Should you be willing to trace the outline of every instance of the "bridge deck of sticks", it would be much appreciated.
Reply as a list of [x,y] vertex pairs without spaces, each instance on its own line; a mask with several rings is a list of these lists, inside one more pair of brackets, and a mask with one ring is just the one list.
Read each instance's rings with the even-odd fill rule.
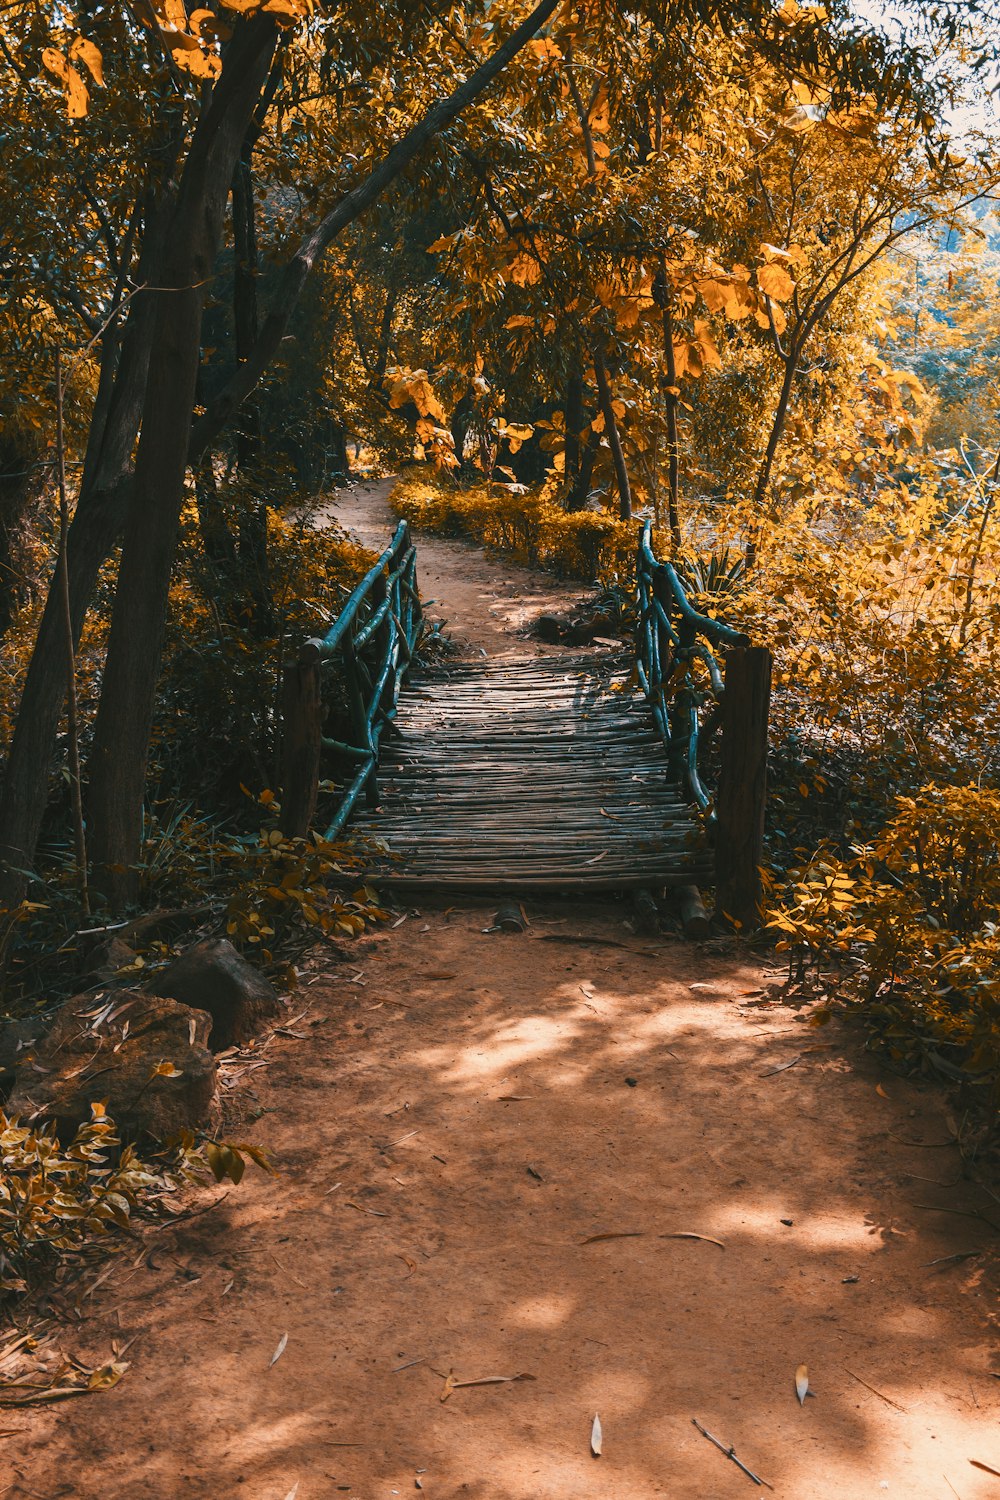
[[371,872],[381,885],[449,890],[504,892],[605,890],[690,883],[706,876],[710,864],[698,822],[683,789],[669,780],[667,755],[646,700],[636,692],[629,662],[608,655],[583,658],[554,657],[458,663],[414,672],[400,698],[393,728],[382,740],[378,777],[380,810],[359,812],[355,827],[384,842],[388,852]]

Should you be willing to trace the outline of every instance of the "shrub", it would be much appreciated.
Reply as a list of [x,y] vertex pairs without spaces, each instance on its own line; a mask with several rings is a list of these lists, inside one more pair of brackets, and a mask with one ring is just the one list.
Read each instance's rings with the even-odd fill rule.
[[78,1129],[73,1139],[63,1147],[52,1128],[26,1125],[0,1111],[0,1296],[24,1293],[43,1280],[50,1281],[56,1267],[92,1253],[106,1253],[108,1239],[116,1229],[127,1232],[138,1212],[155,1213],[163,1197],[195,1182],[228,1177],[236,1183],[242,1178],[245,1153],[267,1168],[267,1160],[256,1147],[209,1141],[198,1146],[190,1135],[165,1145],[156,1156],[143,1158],[132,1145],[121,1149],[114,1125],[101,1104],[92,1105],[92,1119]]
[[609,514],[589,511],[567,512],[554,500],[549,486],[518,493],[503,485],[482,481],[466,485],[444,476],[422,475],[403,479],[393,491],[392,504],[404,519],[440,534],[471,539],[525,567],[544,569],[562,577],[600,583],[605,588],[634,579],[638,528],[635,522],[623,522]]

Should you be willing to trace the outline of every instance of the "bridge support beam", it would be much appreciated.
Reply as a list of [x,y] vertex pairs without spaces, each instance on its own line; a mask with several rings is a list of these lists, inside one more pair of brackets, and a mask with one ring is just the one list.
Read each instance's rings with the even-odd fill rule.
[[767,747],[772,665],[772,654],[767,648],[746,646],[730,650],[725,657],[725,689],[722,707],[721,765],[716,803],[716,912],[746,932],[758,928],[762,913],[761,867],[767,788]]

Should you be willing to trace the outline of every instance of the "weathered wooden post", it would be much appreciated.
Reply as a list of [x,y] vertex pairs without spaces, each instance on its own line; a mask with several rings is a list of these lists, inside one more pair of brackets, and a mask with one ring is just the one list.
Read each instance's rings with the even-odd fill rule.
[[716,803],[715,857],[717,893],[715,910],[747,932],[758,927],[762,912],[761,866],[767,787],[767,743],[772,664],[772,654],[767,647],[744,646],[731,649],[725,657],[725,689],[722,707],[721,765]]
[[322,724],[319,653],[315,642],[307,642],[302,648],[297,662],[284,670],[282,698],[282,771],[281,826],[287,838],[307,837],[316,809],[320,764]]

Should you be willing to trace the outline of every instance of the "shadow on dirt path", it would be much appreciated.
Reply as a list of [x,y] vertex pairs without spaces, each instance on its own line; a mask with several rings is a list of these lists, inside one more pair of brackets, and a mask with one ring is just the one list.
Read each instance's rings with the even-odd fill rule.
[[[253,1174],[200,1217],[148,1236],[86,1304],[87,1320],[66,1330],[65,1348],[93,1362],[133,1337],[130,1372],[116,1389],[48,1413],[13,1414],[5,1427],[0,1494],[86,1500],[382,1500],[414,1493],[471,1500],[726,1500],[754,1493],[755,1485],[691,1426],[694,1416],[789,1500],[988,1499],[1000,1483],[969,1460],[1000,1466],[1000,1386],[993,1324],[996,1254],[987,1198],[964,1183],[939,1094],[883,1073],[840,1021],[821,1028],[778,1001],[770,963],[735,949],[636,939],[613,902],[535,905],[525,934],[488,934],[492,907],[410,910],[390,929],[357,941],[342,965],[315,951],[286,1026],[253,1050],[262,1067],[233,1082],[230,1114],[264,1114],[244,1134],[273,1154],[281,1176]],[[518,577],[459,544],[435,543],[443,590],[470,584],[470,568]],[[451,607],[468,640],[510,628],[515,615],[485,621],[472,605]],[[442,1401],[449,1371],[461,1382],[521,1374],[517,1382],[463,1385]],[[816,1394],[800,1406],[792,1382],[804,1362]],[[603,1456],[588,1450],[594,1414],[604,1427]],[[930,1264],[975,1249],[981,1258]]]

